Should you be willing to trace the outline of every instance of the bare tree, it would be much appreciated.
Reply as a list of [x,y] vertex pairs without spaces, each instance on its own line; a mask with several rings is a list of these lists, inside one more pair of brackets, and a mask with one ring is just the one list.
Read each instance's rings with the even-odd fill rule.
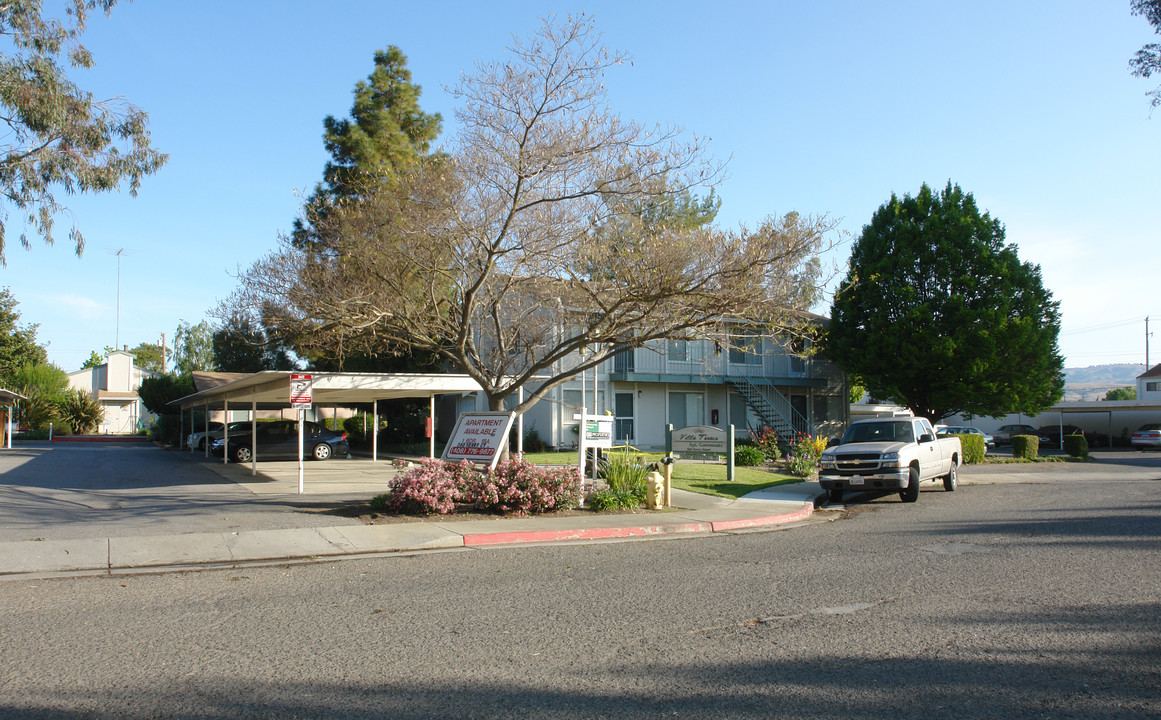
[[440,356],[478,381],[495,410],[522,385],[537,389],[515,410],[522,413],[552,387],[620,352],[660,338],[726,336],[725,325],[738,322],[770,332],[793,331],[815,298],[822,279],[817,256],[832,226],[826,219],[789,215],[767,219],[754,229],[724,230],[655,210],[718,182],[724,166],[707,158],[704,140],[673,127],[649,128],[618,116],[608,105],[603,75],[626,58],[603,47],[592,22],[584,17],[556,25],[546,21],[539,34],[510,48],[507,62],[481,65],[452,91],[460,101],[458,137],[446,151],[388,178],[315,220],[331,224],[322,235],[333,239],[327,247],[300,248],[287,241],[243,275],[238,295],[226,305],[258,309],[263,323],[296,347],[333,352],[425,352]]

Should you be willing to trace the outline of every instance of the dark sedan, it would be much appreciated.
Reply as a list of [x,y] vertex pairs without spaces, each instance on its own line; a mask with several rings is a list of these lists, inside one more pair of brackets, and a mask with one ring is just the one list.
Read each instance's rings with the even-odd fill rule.
[[1074,425],[1067,425],[1048,425],[1040,427],[1038,433],[1042,439],[1042,443],[1046,439],[1051,445],[1060,445],[1062,435],[1085,435],[1085,432],[1080,428]]
[[[255,438],[256,454],[259,459],[298,459],[298,421],[282,420],[258,424]],[[336,455],[344,457],[350,453],[346,434],[329,430],[319,424],[307,421],[303,427],[303,455],[318,460],[326,460]],[[252,458],[250,432],[229,436],[229,457],[239,463],[249,462]],[[212,451],[215,456],[222,457],[227,448],[224,439],[215,440]]]

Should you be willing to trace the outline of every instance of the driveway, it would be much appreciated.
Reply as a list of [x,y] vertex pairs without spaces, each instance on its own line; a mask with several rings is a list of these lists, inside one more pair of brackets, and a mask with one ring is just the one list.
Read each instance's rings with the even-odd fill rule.
[[222,465],[220,460],[208,461],[196,453],[163,450],[146,443],[23,443],[10,450],[0,450],[0,542],[31,540],[58,540],[88,537],[334,526],[360,522],[326,511],[344,503],[364,501],[385,490],[395,471],[388,462],[337,459],[325,462],[307,462],[304,467],[305,494],[299,496],[297,462],[259,463],[259,475],[251,475],[249,466]]

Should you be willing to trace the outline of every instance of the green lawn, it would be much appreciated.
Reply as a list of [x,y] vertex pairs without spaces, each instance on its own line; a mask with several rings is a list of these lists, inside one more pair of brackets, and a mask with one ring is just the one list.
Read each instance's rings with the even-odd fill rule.
[[[801,482],[803,478],[752,467],[735,467],[734,482],[728,482],[726,478],[726,468],[724,464],[708,463],[693,461],[679,461],[674,467],[672,483],[673,487],[689,491],[729,498],[739,498],[751,492],[776,485]],[[571,465],[577,463],[578,458],[575,452],[527,453],[524,459],[538,465]],[[630,452],[631,457],[643,457],[644,462],[657,462],[665,453]]]

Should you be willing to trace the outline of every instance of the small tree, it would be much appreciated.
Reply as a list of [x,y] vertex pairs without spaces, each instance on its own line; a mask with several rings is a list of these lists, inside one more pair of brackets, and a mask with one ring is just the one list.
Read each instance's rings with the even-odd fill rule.
[[1128,401],[1137,399],[1136,388],[1132,387],[1113,388],[1106,392],[1105,401]]
[[9,288],[0,289],[0,386],[13,386],[17,384],[16,375],[23,367],[41,365],[47,362],[47,351],[36,340],[38,324],[20,324],[20,314],[16,309],[19,303],[12,295]]

